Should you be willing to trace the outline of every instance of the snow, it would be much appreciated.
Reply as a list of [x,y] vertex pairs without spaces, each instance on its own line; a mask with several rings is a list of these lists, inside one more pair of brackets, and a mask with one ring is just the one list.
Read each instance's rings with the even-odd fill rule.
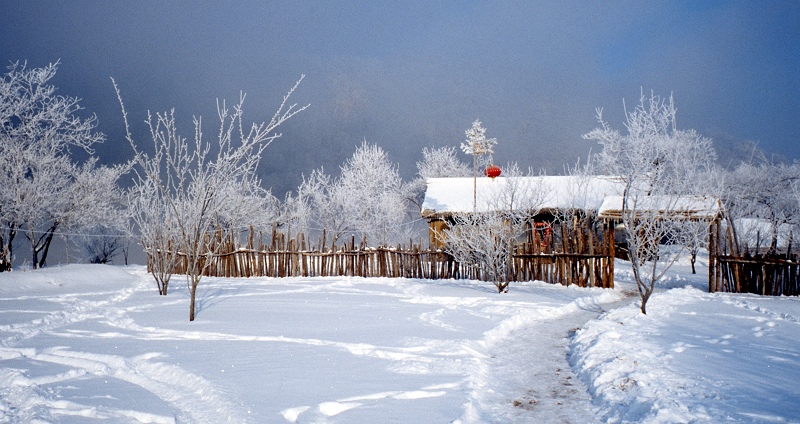
[[600,407],[600,415],[612,422],[799,422],[800,388],[797,383],[800,372],[800,305],[797,298],[761,298],[751,295],[708,294],[691,286],[656,294],[648,304],[648,316],[641,315],[633,305],[620,308],[589,324],[576,335],[570,358]]
[[[628,208],[643,212],[660,212],[667,211],[679,214],[687,218],[704,219],[712,219],[720,215],[722,210],[719,198],[696,196],[634,196],[630,201]],[[624,201],[623,196],[608,196],[603,201],[598,211],[598,217],[603,218],[621,218]]]
[[197,321],[188,322],[188,294],[183,277],[174,276],[169,296],[158,296],[155,284],[142,267],[72,265],[33,271],[0,274],[0,422],[262,423],[405,422],[436,423],[603,422],[800,422],[800,300],[704,292],[705,274],[690,276],[688,262],[676,265],[648,304],[648,316],[639,314],[629,268],[617,262],[617,289],[609,290],[556,286],[535,282],[513,284],[508,294],[498,294],[488,282],[370,278],[204,279],[199,287]]
[[[535,176],[533,177],[516,177],[531,189],[530,194],[536,196],[544,194],[544,198],[535,200],[540,209],[552,209],[574,207],[597,210],[606,196],[623,194],[624,183],[616,177],[592,176]],[[473,178],[428,178],[422,209],[425,214],[448,212],[473,212],[473,190],[476,191],[477,212],[486,212],[493,205],[497,205],[495,199],[499,198],[508,184],[508,179],[502,176],[493,179],[482,176],[473,182]]]

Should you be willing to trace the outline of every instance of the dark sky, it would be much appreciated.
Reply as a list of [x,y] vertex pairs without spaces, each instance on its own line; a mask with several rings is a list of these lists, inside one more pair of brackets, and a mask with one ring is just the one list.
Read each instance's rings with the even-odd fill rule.
[[96,151],[107,162],[122,161],[132,154],[124,141],[121,117],[109,77],[114,77],[121,88],[137,138],[146,143],[144,121],[147,110],[160,111],[175,107],[184,136],[192,136],[191,115],[203,115],[207,134],[214,134],[215,99],[237,100],[240,90],[248,94],[244,112],[249,120],[268,120],[284,93],[302,73],[307,75],[294,100],[312,107],[281,128],[285,136],[268,149],[261,171],[278,196],[297,185],[301,175],[321,165],[334,171],[364,139],[385,147],[405,178],[412,176],[424,146],[459,145],[472,121],[481,118],[490,136],[499,139],[494,162],[518,161],[522,167],[544,168],[553,174],[587,153],[591,145],[580,137],[595,127],[595,107],[603,107],[610,123],[622,130],[623,102],[636,103],[641,89],[676,98],[680,128],[693,128],[715,139],[723,156],[746,141],[756,142],[765,151],[792,159],[800,158],[800,1],[522,1],[518,2],[414,1],[389,2],[269,1],[234,2],[186,1],[4,1],[0,2],[0,62],[27,60],[30,67],[62,61],[55,83],[60,93],[81,97],[86,111],[97,114],[108,141]]

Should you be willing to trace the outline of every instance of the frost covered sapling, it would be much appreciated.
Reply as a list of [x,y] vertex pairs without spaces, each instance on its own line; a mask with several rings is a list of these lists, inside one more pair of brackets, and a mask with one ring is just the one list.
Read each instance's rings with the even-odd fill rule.
[[[301,77],[289,91],[270,120],[253,124],[247,130],[243,122],[243,93],[231,112],[224,102],[217,102],[219,131],[213,143],[203,135],[202,118],[194,118],[194,136],[192,142],[179,135],[173,112],[149,114],[147,121],[154,149],[152,157],[145,153],[133,140],[119,89],[115,86],[122,110],[128,140],[135,153],[138,167],[134,185],[132,202],[142,204],[134,218],[143,234],[143,243],[151,242],[153,236],[166,238],[157,242],[171,252],[177,252],[185,264],[190,300],[189,320],[194,321],[197,286],[212,257],[220,252],[221,244],[217,242],[230,236],[232,232],[241,230],[227,225],[240,221],[232,207],[242,211],[253,211],[269,202],[256,174],[264,149],[282,135],[274,130],[285,121],[307,108],[287,103],[303,78]],[[152,214],[142,208],[156,208]],[[145,244],[144,248],[155,249]]]
[[678,130],[675,122],[676,110],[672,97],[663,99],[653,94],[647,99],[642,92],[639,104],[631,111],[626,111],[626,135],[614,130],[602,119],[602,109],[597,109],[597,118],[602,126],[582,136],[588,140],[597,142],[604,148],[594,159],[601,170],[623,179],[625,186],[620,210],[633,273],[641,299],[641,311],[646,314],[646,305],[657,283],[678,257],[687,244],[687,237],[694,232],[707,231],[708,225],[696,225],[696,221],[686,219],[676,212],[684,208],[687,196],[701,196],[709,194],[708,177],[714,167],[715,153],[710,139],[701,136],[693,130]]

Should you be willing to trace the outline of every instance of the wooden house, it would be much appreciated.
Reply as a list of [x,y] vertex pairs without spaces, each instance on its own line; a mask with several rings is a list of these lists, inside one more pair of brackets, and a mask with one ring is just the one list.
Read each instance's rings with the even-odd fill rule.
[[550,225],[559,217],[573,215],[594,216],[607,196],[622,195],[624,184],[620,178],[605,176],[538,176],[534,177],[460,178],[431,178],[427,180],[427,186],[422,208],[422,215],[429,223],[429,238],[432,246],[444,247],[443,232],[454,224],[454,217],[459,214],[478,213],[507,210],[522,211],[527,210],[529,216],[527,237],[531,242],[537,230],[542,237],[551,229]]

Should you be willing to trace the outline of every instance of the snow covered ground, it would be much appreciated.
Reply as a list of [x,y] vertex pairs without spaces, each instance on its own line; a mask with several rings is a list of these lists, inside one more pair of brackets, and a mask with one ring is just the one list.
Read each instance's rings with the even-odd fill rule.
[[294,423],[607,422],[800,422],[800,300],[794,299],[704,293],[703,274],[693,279],[681,265],[648,304],[649,316],[640,315],[624,263],[618,263],[617,290],[568,288],[535,282],[513,285],[508,294],[497,294],[491,284],[478,282],[348,278],[206,279],[200,284],[197,321],[188,323],[188,297],[183,278],[175,276],[169,296],[161,297],[142,267],[71,265],[35,271],[0,274],[0,422],[95,422]]

